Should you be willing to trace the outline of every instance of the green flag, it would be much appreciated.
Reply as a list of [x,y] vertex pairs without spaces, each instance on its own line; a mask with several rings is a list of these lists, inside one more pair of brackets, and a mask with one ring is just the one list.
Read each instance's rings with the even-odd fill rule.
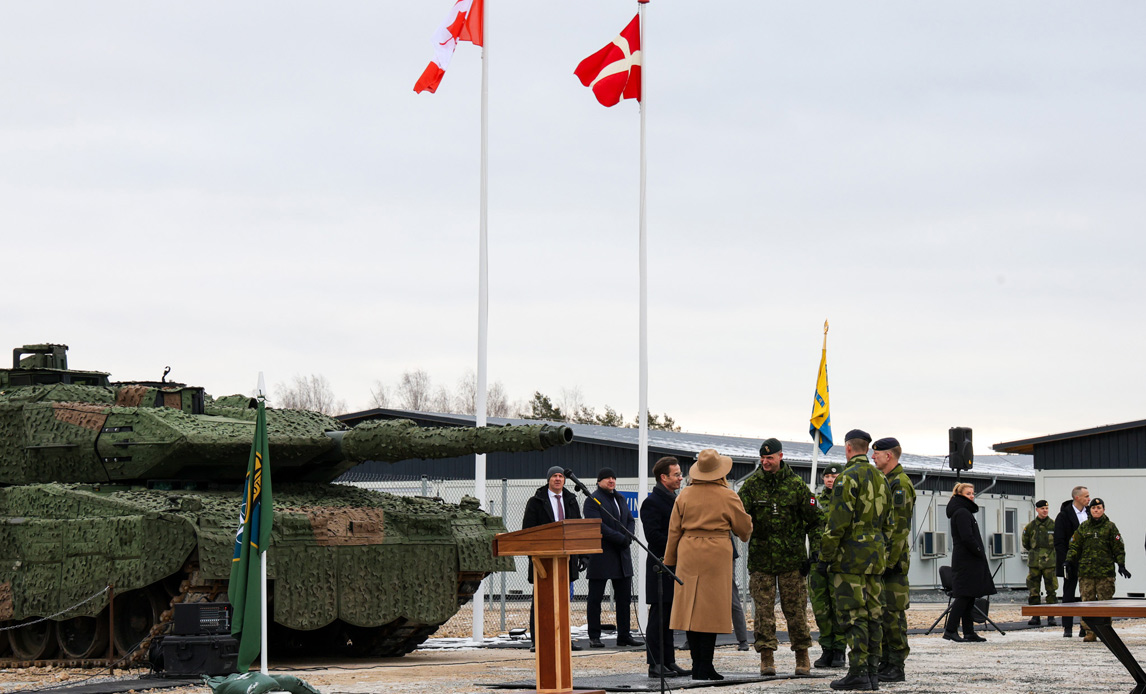
[[237,661],[238,670],[245,673],[261,649],[261,616],[266,603],[261,581],[260,554],[266,551],[270,543],[273,511],[268,438],[266,424],[265,397],[259,393],[255,434],[248,465],[240,514],[240,523],[236,533],[233,561],[227,595],[233,607],[232,635],[242,633]]

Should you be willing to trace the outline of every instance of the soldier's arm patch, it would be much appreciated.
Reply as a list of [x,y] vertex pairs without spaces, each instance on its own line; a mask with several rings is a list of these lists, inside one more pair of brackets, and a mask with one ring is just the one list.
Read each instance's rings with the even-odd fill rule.
[[896,487],[893,492],[893,505],[896,507],[903,507],[906,503],[905,494],[903,489]]
[[810,497],[810,502],[809,502],[811,506],[816,506],[817,504],[817,500],[815,496]]

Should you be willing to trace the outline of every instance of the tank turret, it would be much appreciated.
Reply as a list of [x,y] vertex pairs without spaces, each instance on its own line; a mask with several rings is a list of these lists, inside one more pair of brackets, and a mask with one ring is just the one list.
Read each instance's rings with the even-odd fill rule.
[[[31,345],[14,351],[12,370],[0,370],[0,426],[0,484],[144,482],[157,479],[223,483],[243,480],[254,425],[254,398],[230,395],[213,402],[200,388],[165,382],[107,383],[106,373],[67,371],[65,345]],[[476,428],[423,428],[408,420],[370,421],[351,429],[337,420],[317,412],[271,408],[266,411],[273,472],[277,481],[330,482],[358,463],[369,461],[395,462],[410,459],[436,459],[476,453],[537,451],[572,441],[570,428],[545,424]]]
[[[252,397],[235,395],[213,399],[200,388],[166,381],[110,382],[106,373],[68,369],[66,345],[42,344],[14,349],[12,369],[0,369],[0,627],[51,615],[54,619],[7,631],[7,642],[17,660],[43,660],[58,650],[73,662],[107,652],[108,599],[98,591],[113,584],[117,595],[111,632],[122,655],[169,627],[171,603],[225,596],[241,489],[254,432],[256,404]],[[326,644],[342,654],[401,655],[412,650],[467,601],[485,574],[513,568],[508,559],[492,557],[492,538],[505,524],[479,510],[474,498],[455,506],[436,500],[402,497],[331,483],[359,462],[443,458],[476,453],[537,451],[571,442],[570,428],[543,424],[496,427],[423,428],[408,420],[370,421],[352,428],[319,412],[267,408],[271,469],[275,485],[275,516],[268,570],[276,644],[311,651]]]

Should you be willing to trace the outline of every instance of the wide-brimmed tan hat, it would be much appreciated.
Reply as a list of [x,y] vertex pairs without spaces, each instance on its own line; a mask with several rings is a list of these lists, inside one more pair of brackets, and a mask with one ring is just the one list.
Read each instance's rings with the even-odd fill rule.
[[709,481],[716,480],[726,477],[733,465],[731,457],[720,455],[713,449],[705,449],[698,454],[697,461],[689,468],[689,476],[695,480]]

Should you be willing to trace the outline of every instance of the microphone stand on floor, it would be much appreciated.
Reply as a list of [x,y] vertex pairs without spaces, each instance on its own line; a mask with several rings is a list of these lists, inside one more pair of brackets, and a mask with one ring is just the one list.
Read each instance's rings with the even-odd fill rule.
[[[666,573],[677,583],[683,586],[683,581],[670,569],[655,554],[610,511],[603,505],[573,473],[571,469],[564,469],[564,476],[574,482],[576,491],[583,493],[586,497],[596,503],[600,511],[616,522],[617,526],[651,558],[656,565],[655,569],[659,573]],[[657,584],[658,600],[661,607],[658,611],[658,634],[663,632],[664,611],[663,606],[663,586],[658,576]],[[666,666],[662,661],[659,665],[659,684],[661,694],[665,693],[665,675]],[[663,660],[664,643],[661,644],[662,654],[652,654],[649,645],[649,640],[646,635],[645,648],[654,661]],[[675,647],[670,641],[670,648]]]

